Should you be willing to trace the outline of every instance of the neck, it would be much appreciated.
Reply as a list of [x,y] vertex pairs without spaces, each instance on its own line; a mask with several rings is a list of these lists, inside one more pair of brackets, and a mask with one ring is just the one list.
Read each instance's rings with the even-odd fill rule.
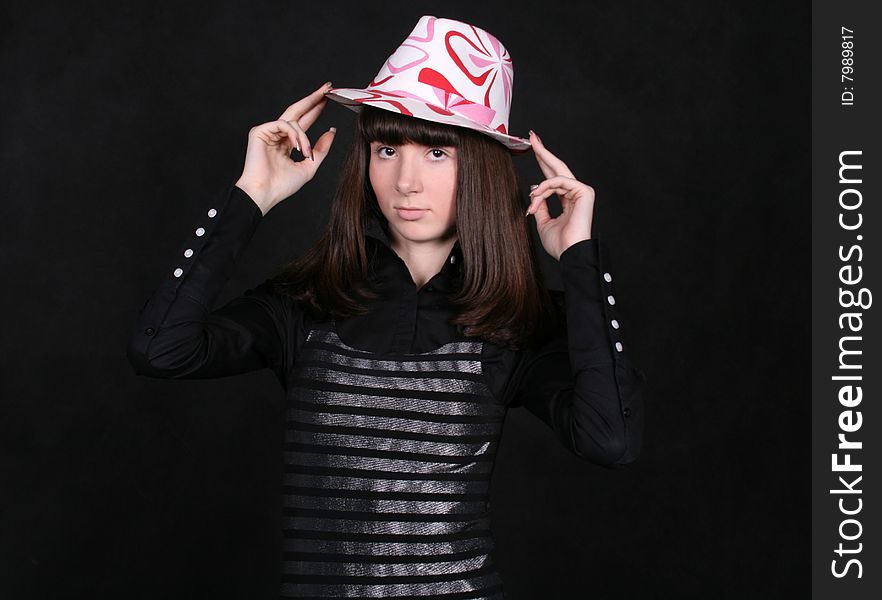
[[441,270],[457,239],[455,234],[448,238],[423,242],[417,242],[401,239],[393,241],[391,245],[396,254],[404,261],[418,290],[430,279]]

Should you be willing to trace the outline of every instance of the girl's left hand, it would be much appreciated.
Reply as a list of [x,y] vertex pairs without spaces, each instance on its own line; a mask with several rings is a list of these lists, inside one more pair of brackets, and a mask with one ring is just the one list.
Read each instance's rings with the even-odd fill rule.
[[[565,250],[577,242],[591,238],[591,232],[595,195],[593,188],[577,180],[565,163],[545,148],[538,136],[531,129],[530,138],[533,151],[540,168],[547,179],[540,183],[530,194],[531,201],[526,214],[534,214],[539,235],[543,246],[548,253],[558,260]],[[557,194],[561,199],[562,213],[554,218],[549,215],[546,199],[553,194]]]

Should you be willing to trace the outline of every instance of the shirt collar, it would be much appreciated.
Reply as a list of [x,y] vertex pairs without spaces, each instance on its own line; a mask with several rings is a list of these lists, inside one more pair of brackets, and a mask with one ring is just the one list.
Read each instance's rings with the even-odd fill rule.
[[[374,220],[374,227],[369,227],[365,237],[367,253],[371,267],[371,276],[377,280],[395,282],[405,285],[414,285],[413,280],[405,263],[392,248],[390,240],[381,227]],[[439,292],[450,293],[457,292],[461,285],[462,269],[462,252],[460,242],[456,240],[440,271],[427,282],[425,287],[430,287]]]

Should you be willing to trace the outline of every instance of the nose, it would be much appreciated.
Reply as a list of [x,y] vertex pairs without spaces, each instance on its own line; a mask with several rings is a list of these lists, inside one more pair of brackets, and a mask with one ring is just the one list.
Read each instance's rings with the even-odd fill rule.
[[398,162],[398,171],[396,179],[396,185],[397,191],[403,195],[410,195],[422,191],[422,177],[420,169],[419,158],[418,153],[410,152],[402,152],[401,156]]

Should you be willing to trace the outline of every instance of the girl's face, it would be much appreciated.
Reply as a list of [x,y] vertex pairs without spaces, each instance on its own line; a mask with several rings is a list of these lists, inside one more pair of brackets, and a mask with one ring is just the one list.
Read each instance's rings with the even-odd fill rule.
[[372,141],[370,148],[369,178],[381,210],[387,220],[396,245],[404,240],[416,242],[446,241],[455,235],[456,211],[456,189],[457,167],[456,149],[452,147],[430,147],[417,144],[391,145]]

